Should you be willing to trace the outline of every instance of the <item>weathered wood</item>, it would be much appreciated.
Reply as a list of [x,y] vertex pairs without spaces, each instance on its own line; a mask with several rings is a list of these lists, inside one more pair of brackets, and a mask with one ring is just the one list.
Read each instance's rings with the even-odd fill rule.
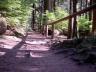
[[46,25],[46,35],[45,33],[47,39],[48,35],[48,25]]
[[54,24],[52,24],[52,34],[51,38],[53,39],[54,37],[54,31],[55,27],[54,29]]
[[84,13],[95,9],[96,8],[96,4],[95,4],[91,6],[79,11],[68,16],[61,19],[55,21],[47,24],[48,25],[56,24],[60,22],[68,19],[73,17]]

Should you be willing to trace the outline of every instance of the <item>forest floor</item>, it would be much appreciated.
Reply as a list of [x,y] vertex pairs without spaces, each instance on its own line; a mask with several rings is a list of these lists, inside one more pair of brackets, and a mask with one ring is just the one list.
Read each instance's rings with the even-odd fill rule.
[[52,50],[50,49],[50,45],[52,41],[51,39],[47,39],[40,34],[32,32],[30,33],[28,33],[28,35],[24,43],[21,39],[13,37],[7,36],[3,37],[5,38],[0,38],[0,47],[1,45],[0,50],[0,72],[96,72],[95,66],[96,68],[96,66],[87,64],[85,65],[79,65],[75,63],[75,62],[70,59],[70,56],[67,56],[67,58],[65,53],[65,55],[63,54],[56,54],[56,50]]

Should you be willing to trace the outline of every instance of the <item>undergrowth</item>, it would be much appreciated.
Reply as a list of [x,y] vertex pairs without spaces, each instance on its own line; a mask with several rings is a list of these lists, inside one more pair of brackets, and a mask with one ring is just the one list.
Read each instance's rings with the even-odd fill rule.
[[96,62],[96,36],[89,36],[91,37],[81,38],[69,40],[64,40],[63,42],[55,43],[52,45],[51,49],[54,50],[60,50],[62,51],[57,53],[64,53],[65,51],[69,52],[67,53],[70,54],[72,60],[73,60],[79,63],[79,64],[88,63],[95,64]]

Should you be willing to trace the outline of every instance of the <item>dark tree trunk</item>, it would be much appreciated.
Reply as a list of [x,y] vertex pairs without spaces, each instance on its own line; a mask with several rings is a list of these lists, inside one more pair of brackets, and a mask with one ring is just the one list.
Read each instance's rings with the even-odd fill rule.
[[80,8],[82,11],[82,0],[81,0],[80,4]]
[[44,9],[44,1],[42,0],[40,0],[41,4],[40,5],[40,19],[41,17],[40,22],[40,28],[39,26],[40,30],[40,33],[43,33],[43,27],[42,29],[43,23],[43,13],[45,12]]
[[[88,16],[88,12],[85,13],[85,17],[87,20]],[[86,6],[84,7],[88,7],[88,0],[84,1],[86,2]]]
[[[73,37],[77,37],[77,18],[76,15],[73,19]],[[73,0],[73,13],[77,12],[76,5],[77,7],[77,0]]]
[[49,0],[44,0],[44,12],[47,12],[45,11],[49,9]]
[[[92,19],[92,11],[89,11],[89,21],[93,20]],[[89,1],[89,6],[93,5],[92,4],[92,0]]]
[[56,8],[56,2],[57,1],[53,0],[53,9],[55,12]]
[[55,2],[56,4],[56,0],[49,0],[48,9],[50,11],[54,11],[56,6]]
[[[94,9],[93,12],[93,19],[92,28],[93,36],[95,34],[96,36],[96,9]],[[96,0],[93,0],[93,4],[96,4]]]
[[[79,10],[82,10],[82,0],[80,0],[80,6]],[[80,16],[82,15],[81,13]]]
[[[43,20],[43,31],[42,31],[44,35],[48,36],[46,34],[49,34],[45,32],[47,32],[47,26],[45,26],[47,23],[47,19],[46,15],[44,15]],[[43,0],[44,2],[44,14],[46,14],[46,10],[50,9],[49,8],[49,0]]]
[[[69,19],[68,30],[68,39],[72,37],[72,18]],[[70,4],[69,9],[69,14],[71,14],[72,8],[72,0],[70,0],[70,2],[69,6]]]
[[34,10],[32,12],[32,24],[31,22],[32,25],[31,26],[33,31],[35,27],[35,6],[34,2],[32,7]]

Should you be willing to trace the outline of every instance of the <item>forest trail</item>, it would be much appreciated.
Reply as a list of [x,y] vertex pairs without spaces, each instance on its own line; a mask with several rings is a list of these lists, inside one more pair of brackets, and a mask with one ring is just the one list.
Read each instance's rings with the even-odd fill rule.
[[[7,52],[3,55],[0,54],[0,72],[96,72],[95,68],[93,67],[95,66],[89,65],[78,65],[74,62],[68,57],[64,57],[66,56],[62,54],[55,54],[55,52],[51,50],[50,49],[50,41],[52,40],[48,39],[47,39],[40,34],[36,33],[32,32],[34,33],[29,33],[27,38],[25,42],[24,44],[24,42],[20,42],[20,40],[17,42],[9,42],[9,44],[16,45],[12,48],[8,48],[10,49],[4,48],[0,48],[0,53],[3,52]],[[6,42],[5,40],[5,45],[8,41]],[[16,44],[11,44],[14,43]]]

